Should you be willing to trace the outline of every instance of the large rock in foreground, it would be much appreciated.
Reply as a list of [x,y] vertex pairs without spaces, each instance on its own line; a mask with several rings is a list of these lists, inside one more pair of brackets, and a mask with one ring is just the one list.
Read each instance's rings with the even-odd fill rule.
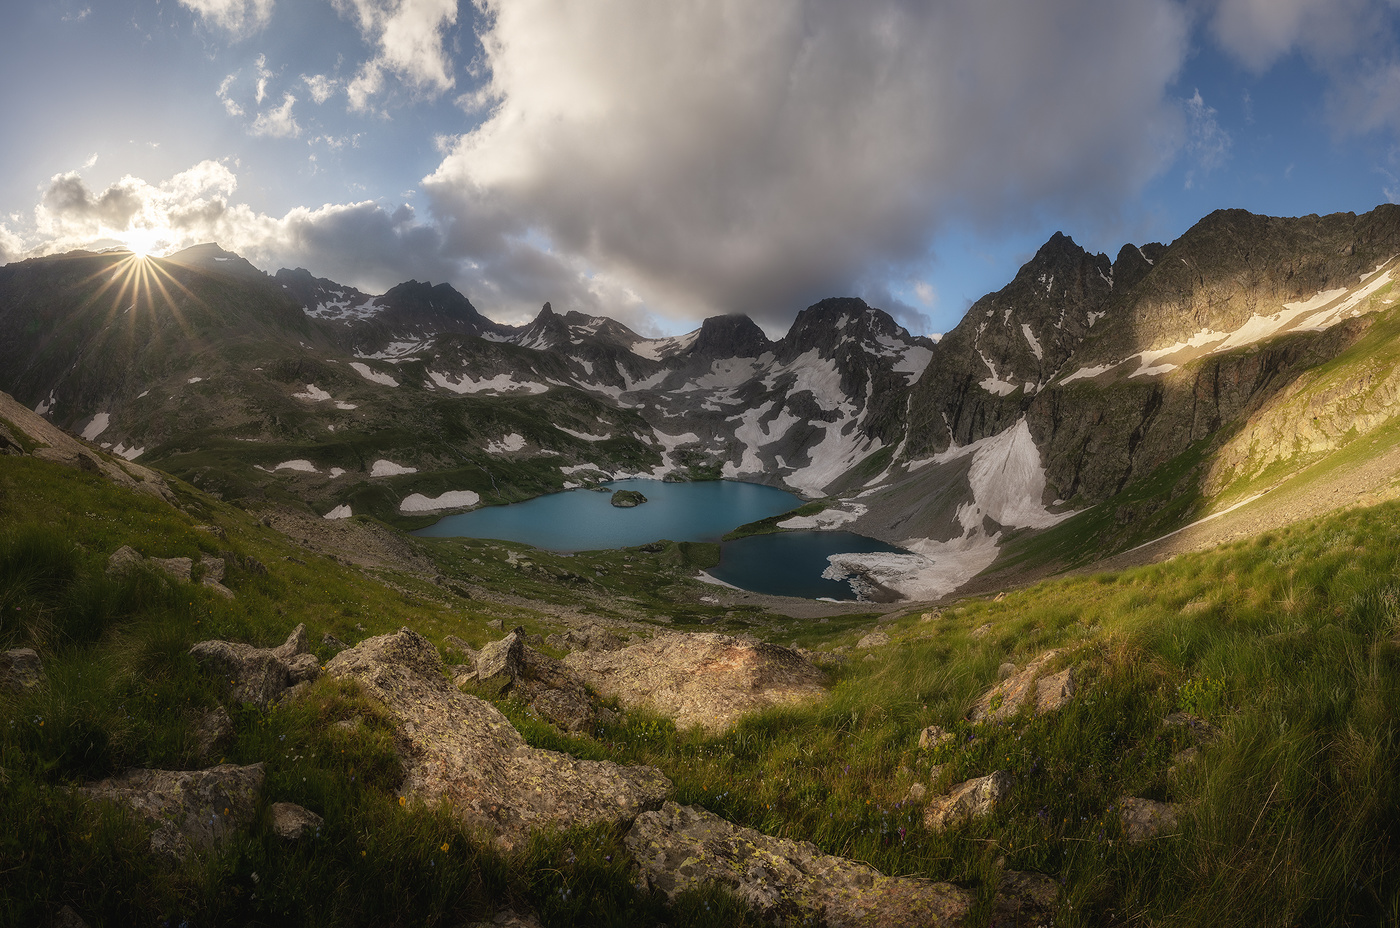
[[192,853],[217,849],[231,834],[249,826],[255,818],[258,800],[265,779],[264,764],[250,766],[222,765],[198,771],[170,771],[139,769],[80,788],[80,792],[94,800],[114,802],[128,807],[155,826],[150,841],[151,850],[175,860],[184,859]]
[[899,925],[938,926],[960,924],[972,904],[969,893],[949,884],[908,877],[886,877],[867,865],[822,853],[814,844],[775,838],[728,822],[704,810],[667,802],[660,811],[641,814],[624,840],[637,862],[644,882],[673,900],[681,893],[711,881],[727,888],[770,921],[786,924],[815,922],[832,927]]
[[574,652],[564,657],[564,664],[577,673],[590,687],[630,708],[645,706],[674,719],[679,729],[699,725],[713,734],[730,726],[743,714],[773,706],[799,704],[823,697],[827,678],[819,668],[790,648],[711,633],[670,633],[619,650]]
[[657,808],[672,788],[669,780],[653,768],[580,760],[561,753],[531,748],[498,709],[453,687],[443,675],[443,664],[436,648],[427,639],[406,628],[396,633],[371,638],[331,659],[324,670],[332,676],[354,679],[392,714],[396,722],[396,745],[406,768],[405,794],[432,803],[446,802],[464,822],[487,829],[506,850],[522,846],[532,828],[631,822],[642,811]]
[[1012,671],[1009,677],[984,693],[972,709],[971,718],[975,721],[1000,721],[1010,718],[1025,706],[1038,715],[1059,709],[1068,703],[1076,691],[1076,674],[1073,666],[1054,674],[1044,673],[1045,668],[1063,652],[1051,649],[1038,656],[1018,672]]
[[244,643],[210,640],[197,643],[189,651],[205,670],[229,679],[236,699],[265,708],[291,686],[315,680],[320,672],[319,660],[308,650],[307,635],[304,624],[299,624],[283,644],[274,648],[257,648]]

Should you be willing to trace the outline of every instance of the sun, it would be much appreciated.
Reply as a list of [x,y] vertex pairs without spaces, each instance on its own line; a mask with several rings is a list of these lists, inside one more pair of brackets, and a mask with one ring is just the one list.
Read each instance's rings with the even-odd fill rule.
[[136,259],[145,259],[156,256],[157,247],[164,240],[164,235],[160,230],[150,229],[131,229],[122,236],[123,243]]

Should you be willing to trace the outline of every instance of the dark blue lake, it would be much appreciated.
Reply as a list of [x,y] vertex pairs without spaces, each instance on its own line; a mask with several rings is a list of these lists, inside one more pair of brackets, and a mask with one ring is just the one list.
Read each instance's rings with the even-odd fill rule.
[[[656,480],[630,479],[606,483],[606,492],[578,489],[547,495],[505,506],[493,506],[446,517],[433,525],[413,533],[421,536],[489,538],[520,542],[548,550],[564,552],[630,547],[658,540],[715,542],[739,525],[787,512],[803,502],[795,495],[773,487],[734,481],[709,481],[686,483],[668,483]],[[610,499],[615,490],[636,490],[646,496],[649,502],[628,510],[611,506]]]
[[821,574],[830,566],[828,558],[832,554],[887,552],[903,553],[902,549],[877,540],[847,532],[831,531],[797,531],[751,536],[723,543],[720,565],[705,572],[731,585],[755,592],[818,599],[852,600],[856,597],[848,582],[826,579]]
[[[773,487],[727,480],[681,483],[631,479],[606,483],[606,492],[578,489],[556,493],[509,505],[488,507],[450,516],[412,534],[429,537],[469,537],[513,541],[552,551],[565,552],[631,547],[658,540],[715,542],[735,527],[792,510],[803,502],[796,495]],[[854,599],[850,584],[823,579],[829,554],[900,550],[884,543],[847,532],[800,532],[754,536],[722,544],[721,565],[706,572],[725,583],[755,592],[811,598]],[[615,490],[635,490],[644,494],[649,502],[628,510],[611,506],[610,499]]]

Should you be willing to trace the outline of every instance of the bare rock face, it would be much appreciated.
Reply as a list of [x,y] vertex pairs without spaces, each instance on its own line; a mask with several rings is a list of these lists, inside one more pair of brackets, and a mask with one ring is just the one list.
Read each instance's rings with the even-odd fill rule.
[[653,768],[580,760],[560,753],[531,748],[496,707],[454,689],[444,675],[444,666],[436,648],[422,636],[406,628],[396,633],[371,638],[338,655],[325,666],[329,675],[357,680],[366,694],[382,703],[396,719],[396,745],[406,767],[405,794],[432,803],[447,803],[463,822],[487,829],[506,850],[522,845],[531,829],[548,826],[568,827],[606,822],[628,823],[644,810],[657,808],[671,789],[670,781]]
[[318,659],[308,652],[307,634],[304,625],[299,624],[284,644],[274,648],[256,648],[248,644],[213,640],[196,643],[189,651],[207,671],[221,675],[230,680],[235,698],[265,708],[292,685],[316,679],[320,672]]
[[1125,836],[1129,842],[1141,842],[1161,836],[1176,829],[1178,808],[1175,804],[1134,797],[1123,797],[1118,803],[1119,814]]
[[17,693],[37,688],[45,682],[46,676],[40,657],[35,650],[28,648],[18,648],[0,653],[0,689]]
[[746,713],[778,705],[798,704],[818,699],[825,693],[826,676],[818,667],[788,648],[712,633],[670,633],[618,650],[569,653],[563,663],[604,696],[616,698],[628,707],[647,706],[674,719],[679,729],[699,725],[709,732],[723,731]]
[[1045,674],[1043,669],[1063,652],[1057,650],[1050,650],[1036,657],[1021,671],[1012,673],[981,696],[972,710],[971,717],[974,721],[1001,721],[1014,715],[1024,706],[1029,706],[1037,715],[1056,710],[1067,704],[1075,693],[1076,679],[1074,668],[1068,668],[1055,674]]
[[673,900],[681,893],[709,882],[721,884],[774,923],[818,923],[837,928],[844,926],[922,925],[933,926],[960,924],[972,905],[969,893],[952,885],[914,878],[885,876],[865,864],[824,854],[814,844],[770,837],[755,830],[736,826],[704,810],[668,802],[659,811],[640,814],[624,841],[638,863],[642,882]]
[[285,840],[294,841],[309,835],[315,835],[324,824],[324,820],[318,815],[296,804],[287,802],[278,802],[271,805],[272,825],[274,833]]
[[185,859],[189,854],[214,850],[233,833],[250,825],[255,817],[258,799],[265,777],[263,763],[248,766],[222,765],[198,771],[170,771],[139,769],[80,788],[80,792],[94,800],[114,802],[125,805],[156,826],[149,841],[152,851],[176,860]]
[[926,828],[936,832],[960,826],[976,818],[991,814],[1010,793],[1011,776],[1003,771],[997,771],[986,776],[965,781],[952,787],[948,793],[934,798],[925,810],[924,821]]

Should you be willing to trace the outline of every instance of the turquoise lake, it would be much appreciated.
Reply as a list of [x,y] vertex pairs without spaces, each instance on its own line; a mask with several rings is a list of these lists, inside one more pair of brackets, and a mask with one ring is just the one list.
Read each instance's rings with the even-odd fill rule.
[[[493,506],[449,516],[413,534],[421,536],[486,538],[517,542],[552,551],[565,552],[631,547],[658,540],[715,542],[737,526],[790,511],[803,503],[798,496],[778,488],[734,481],[667,483],[655,480],[630,479],[608,483],[605,492],[577,489],[548,495],[505,506]],[[707,573],[734,586],[757,592],[812,598],[853,599],[854,595],[848,584],[822,579],[828,555],[838,553],[901,550],[874,540],[845,532],[794,532],[752,537],[722,544],[721,564]],[[611,506],[610,499],[615,490],[636,490],[646,496],[649,502],[628,510]]]

